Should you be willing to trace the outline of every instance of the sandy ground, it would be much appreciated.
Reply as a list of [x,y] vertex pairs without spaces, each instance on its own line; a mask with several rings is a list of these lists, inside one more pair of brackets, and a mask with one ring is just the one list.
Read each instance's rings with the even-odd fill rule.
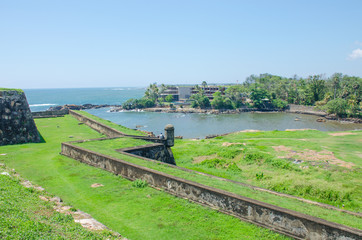
[[282,152],[286,154],[278,157],[281,158],[296,159],[296,160],[312,162],[322,162],[348,168],[351,169],[355,164],[350,162],[346,162],[335,157],[333,153],[333,152],[325,150],[318,152],[314,150],[306,149],[305,149],[301,151],[293,151],[292,148],[281,145],[279,146],[273,146],[273,149],[278,152]]

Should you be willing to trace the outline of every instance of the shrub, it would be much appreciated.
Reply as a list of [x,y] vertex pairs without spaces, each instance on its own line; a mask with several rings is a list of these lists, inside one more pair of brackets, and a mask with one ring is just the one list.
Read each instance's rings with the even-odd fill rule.
[[213,168],[220,167],[225,168],[225,166],[223,166],[227,163],[226,160],[222,159],[215,158],[213,159],[208,159],[201,162],[200,165],[203,165],[209,168]]
[[272,104],[274,108],[282,110],[287,108],[288,104],[286,101],[279,99],[273,99],[272,102]]
[[236,163],[231,163],[230,165],[229,163],[229,167],[228,165],[227,171],[236,172],[241,172],[242,170],[238,167]]
[[244,156],[243,160],[249,163],[255,163],[255,162],[259,163],[264,160],[265,157],[264,154],[263,154],[259,152],[247,152]]
[[242,150],[240,148],[236,147],[227,147],[229,148],[225,148],[219,151],[217,155],[224,158],[233,159],[237,156],[242,153]]
[[261,180],[265,177],[264,176],[263,172],[259,172],[261,173],[256,173],[256,178],[257,180]]
[[144,188],[148,186],[148,185],[147,181],[140,179],[136,179],[132,184],[133,187],[140,188]]
[[348,105],[347,101],[343,99],[338,98],[333,100],[332,100],[328,102],[325,106],[326,110],[329,114],[335,114],[340,117],[342,117],[346,115],[346,110],[348,106]]

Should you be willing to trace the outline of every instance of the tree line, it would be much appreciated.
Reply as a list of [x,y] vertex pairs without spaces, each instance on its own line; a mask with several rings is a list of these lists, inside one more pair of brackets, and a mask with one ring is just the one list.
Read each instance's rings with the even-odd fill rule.
[[[226,86],[220,86],[220,91],[213,94],[213,100],[210,101],[203,89],[208,86],[205,81],[200,85],[194,87],[197,92],[191,96],[191,107],[196,108],[233,109],[242,108],[273,109],[282,110],[287,108],[288,104],[292,104],[314,106],[319,109],[335,114],[341,117],[361,117],[362,101],[362,78],[353,76],[344,75],[341,73],[336,73],[329,77],[322,75],[314,75],[304,78],[296,76],[289,78],[265,73],[267,74],[251,75],[241,84]],[[123,104],[123,108],[127,109],[152,107],[157,105],[161,105],[165,102],[172,102],[172,95],[162,98],[159,95],[168,87],[163,84],[159,86],[154,82],[146,89],[144,97],[140,99],[130,99]]]

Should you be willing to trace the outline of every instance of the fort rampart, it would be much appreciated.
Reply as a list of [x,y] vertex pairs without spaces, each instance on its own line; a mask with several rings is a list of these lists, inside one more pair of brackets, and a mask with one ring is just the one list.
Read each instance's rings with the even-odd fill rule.
[[26,143],[33,142],[40,142],[40,137],[32,116],[25,94],[21,91],[11,90],[0,90],[0,145],[5,145]]
[[241,219],[270,229],[298,239],[362,239],[362,231],[357,229],[352,228],[300,213],[262,202],[228,192],[169,175],[161,172],[98,153],[67,143],[62,143],[62,154],[88,164],[122,176],[131,180],[142,179],[148,182],[152,187],[163,190],[176,196],[181,197],[218,210]]

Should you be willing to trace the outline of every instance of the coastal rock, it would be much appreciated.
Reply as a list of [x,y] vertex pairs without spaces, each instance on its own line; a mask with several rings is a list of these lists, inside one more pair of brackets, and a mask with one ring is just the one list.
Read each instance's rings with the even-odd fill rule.
[[[99,105],[89,104],[78,105],[72,104],[66,104],[66,105],[51,107],[47,110],[49,111],[53,111],[68,110],[78,110],[95,109],[104,108],[108,107],[112,107],[116,109],[122,109],[120,105],[113,105],[103,104]],[[111,109],[111,113],[112,112],[115,110]]]
[[319,118],[315,121],[320,122],[326,122],[326,119],[324,118]]

